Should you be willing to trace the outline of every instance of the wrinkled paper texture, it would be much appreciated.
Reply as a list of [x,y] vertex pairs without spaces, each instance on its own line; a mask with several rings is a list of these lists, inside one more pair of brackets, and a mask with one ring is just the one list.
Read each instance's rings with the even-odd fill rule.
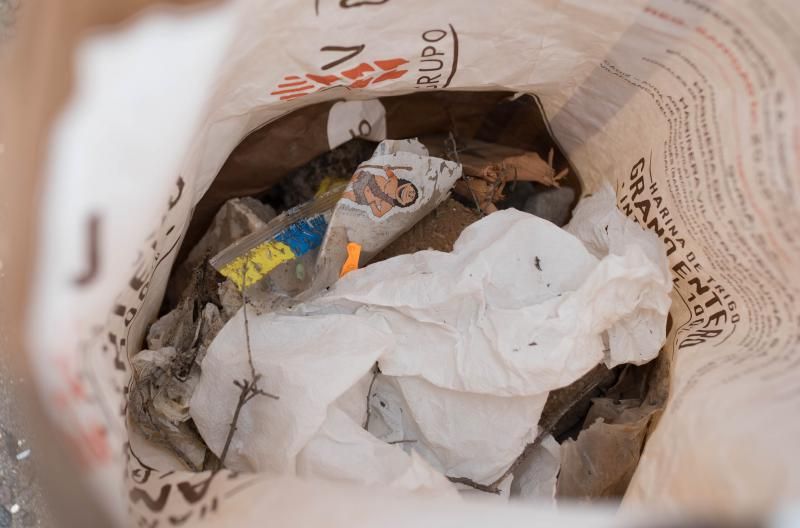
[[[657,239],[631,223],[636,239],[619,241],[622,255],[593,256],[579,239],[551,223],[515,209],[492,214],[465,228],[450,254],[431,250],[394,257],[346,275],[325,295],[284,312],[249,316],[253,365],[278,401],[257,397],[243,406],[226,464],[235,469],[349,477],[361,483],[402,485],[409,489],[434,485],[428,471],[419,470],[416,453],[443,474],[488,484],[500,478],[538,432],[536,427],[549,391],[572,383],[604,359],[603,335],[618,322],[635,318],[638,310],[661,310],[655,327],[642,330],[662,336],[669,303],[669,281],[665,269],[646,257],[660,249]],[[191,404],[192,415],[203,437],[218,456],[222,450],[239,390],[232,382],[249,375],[242,311],[215,338],[202,365],[203,375]],[[348,402],[346,413],[330,406],[355,384],[364,385],[364,375],[376,360],[382,373],[369,394],[370,419],[366,432],[356,420],[361,412]],[[613,204],[600,195],[587,199],[589,208],[623,225],[627,222]],[[358,468],[348,467],[360,452],[366,466],[381,463],[375,449],[387,452],[383,468],[365,474]],[[646,361],[657,355],[661,342],[635,349],[637,360]],[[596,219],[589,215],[574,222],[578,230]],[[385,448],[377,438],[398,444]]]

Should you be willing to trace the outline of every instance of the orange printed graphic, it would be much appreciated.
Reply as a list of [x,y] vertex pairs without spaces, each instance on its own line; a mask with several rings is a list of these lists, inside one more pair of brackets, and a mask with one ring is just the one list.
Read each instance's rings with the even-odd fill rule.
[[284,76],[282,80],[269,95],[279,96],[280,100],[289,100],[315,92],[327,87],[338,86],[345,86],[349,88],[361,88],[401,77],[409,71],[400,68],[409,61],[402,58],[393,58],[361,63],[355,66],[343,70],[336,74],[316,74],[308,73],[303,76],[291,75]]

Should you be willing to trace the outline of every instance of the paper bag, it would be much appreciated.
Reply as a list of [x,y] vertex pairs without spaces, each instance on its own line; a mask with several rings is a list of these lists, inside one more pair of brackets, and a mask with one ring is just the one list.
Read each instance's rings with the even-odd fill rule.
[[[44,115],[22,109],[26,86],[38,86],[32,73],[22,78],[5,105],[32,124],[10,143],[27,148],[5,149],[3,163],[20,177],[41,175],[41,196],[35,212],[21,210],[36,222],[34,252],[23,237],[13,239],[22,256],[34,255],[29,267],[10,265],[7,279],[31,283],[30,302],[23,306],[21,285],[9,291],[26,317],[28,360],[48,419],[65,441],[64,454],[82,460],[79,481],[88,483],[92,501],[119,521],[143,526],[222,525],[312,521],[390,525],[435,518],[462,525],[529,524],[534,513],[490,504],[466,507],[443,500],[414,509],[375,506],[405,500],[358,488],[330,490],[330,483],[282,481],[227,472],[192,474],[146,463],[129,443],[124,411],[131,359],[158,309],[170,270],[184,241],[196,240],[224,199],[266,189],[284,173],[352,136],[378,139],[444,132],[456,120],[464,134],[474,133],[484,121],[503,124],[490,139],[511,146],[551,132],[587,194],[608,181],[615,189],[620,209],[663,240],[674,280],[672,321],[665,353],[672,357],[672,386],[668,406],[648,441],[624,502],[631,508],[686,509],[726,513],[763,512],[800,494],[800,461],[794,449],[800,439],[797,342],[800,249],[797,236],[798,111],[797,12],[789,1],[761,4],[661,1],[603,5],[587,1],[512,0],[499,9],[494,3],[408,0],[273,2],[230,0],[191,11],[147,11],[115,28],[75,39],[70,97],[47,129],[65,90],[48,92]],[[458,116],[445,112],[444,91],[505,91],[480,96],[504,102],[507,113],[492,114],[454,103]],[[260,155],[274,170],[258,172],[241,147],[258,144],[284,147]],[[542,130],[521,136],[513,123],[533,107],[542,115]],[[326,516],[333,504],[363,516]],[[402,109],[415,100],[425,110],[410,118]],[[15,184],[31,197],[33,187]]]

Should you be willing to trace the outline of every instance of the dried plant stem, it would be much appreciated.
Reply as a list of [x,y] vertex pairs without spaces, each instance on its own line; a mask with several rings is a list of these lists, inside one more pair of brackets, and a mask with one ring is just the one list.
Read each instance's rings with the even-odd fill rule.
[[278,400],[277,396],[267,393],[257,387],[257,384],[260,379],[261,375],[257,375],[251,380],[235,380],[234,385],[240,388],[240,393],[225,443],[220,458],[220,465],[224,465],[225,460],[236,429],[240,413],[245,404],[249,402],[255,396],[260,395],[270,397]]
[[246,281],[246,271],[249,265],[249,258],[243,266],[242,273],[242,309],[245,339],[245,343],[250,373],[250,379],[234,380],[233,384],[240,389],[240,392],[237,403],[223,448],[219,458],[219,465],[223,466],[233,438],[237,428],[238,421],[242,408],[251,400],[256,396],[266,396],[277,400],[279,397],[264,391],[258,387],[258,383],[261,379],[261,375],[257,373],[253,361],[249,330],[249,323],[247,311],[248,300],[246,293],[247,284]]
[[359,165],[359,168],[372,168],[383,169],[388,168],[392,170],[413,170],[413,167],[409,166],[382,165],[363,164],[363,163]]
[[246,402],[247,394],[249,391],[249,387],[241,391],[234,413],[232,420],[220,458],[220,466],[224,466],[224,462],[226,458],[232,439],[237,428],[237,423],[241,410]]
[[[448,157],[460,165],[460,158],[458,154],[458,149],[454,133],[451,129],[449,132],[449,142],[451,146],[451,149],[448,153]],[[466,182],[477,211],[482,218],[485,214],[481,207],[471,184],[472,178],[463,173],[463,166],[462,169],[462,177]]]
[[376,380],[377,376],[380,372],[377,362],[373,365],[373,375],[370,383],[367,394],[366,409],[366,415],[365,422],[363,426],[364,430],[368,430],[371,414],[371,410],[370,399],[373,387]]
[[500,492],[496,487],[483,485],[475,482],[469,478],[461,477],[453,477],[447,476],[448,480],[454,483],[463,484],[483,492],[495,494],[499,494]]
[[258,376],[256,373],[253,361],[250,341],[249,326],[249,322],[247,314],[247,307],[248,301],[245,290],[246,286],[243,282],[242,293],[242,307],[244,326],[246,344],[247,356],[251,374],[251,379],[255,381]]
[[485,216],[486,214],[481,207],[471,184],[472,178],[464,174],[463,177],[466,182],[477,211],[481,217]]

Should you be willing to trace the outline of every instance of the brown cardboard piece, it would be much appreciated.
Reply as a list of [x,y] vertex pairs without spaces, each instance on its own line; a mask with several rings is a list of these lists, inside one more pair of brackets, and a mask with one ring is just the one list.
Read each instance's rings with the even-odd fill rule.
[[590,501],[604,499],[617,499],[623,496],[636,468],[648,434],[665,406],[668,393],[668,360],[663,353],[655,362],[641,367],[629,366],[624,367],[616,384],[608,390],[603,397],[594,398],[584,421],[583,429],[574,440],[568,439],[561,444],[561,470],[558,478],[557,497]]
[[516,181],[537,183],[547,186],[558,186],[558,182],[568,173],[567,167],[557,172],[553,166],[554,150],[550,149],[547,160],[543,159],[537,152],[495,143],[490,143],[476,139],[458,139],[453,136],[437,136],[423,139],[434,155],[441,156],[456,160],[462,164],[464,177],[455,185],[455,192],[464,199],[473,200],[483,213],[490,213],[498,210],[495,204],[506,198],[503,192],[506,185]]

